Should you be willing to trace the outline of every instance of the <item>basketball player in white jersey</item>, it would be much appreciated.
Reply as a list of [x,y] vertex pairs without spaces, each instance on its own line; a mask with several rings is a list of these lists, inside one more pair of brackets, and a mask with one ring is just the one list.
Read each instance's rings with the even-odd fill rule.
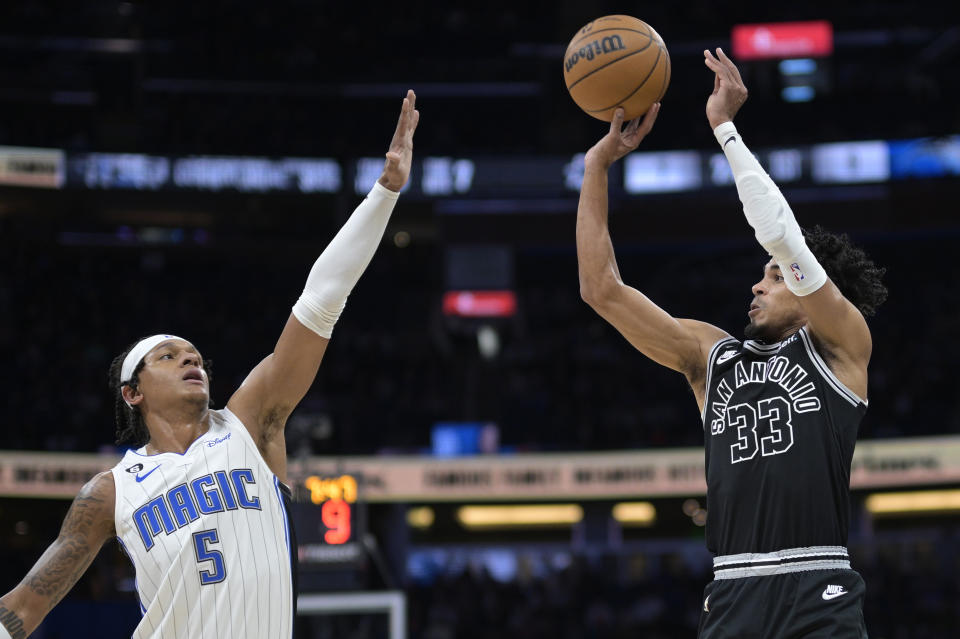
[[119,393],[118,434],[132,434],[140,449],[130,450],[116,467],[93,478],[73,501],[59,535],[20,584],[0,599],[0,639],[21,639],[29,635],[78,580],[106,541],[116,536],[135,566],[137,592],[143,616],[132,637],[164,639],[201,638],[259,639],[292,637],[296,598],[289,523],[282,491],[286,480],[285,421],[313,383],[333,329],[351,291],[374,254],[411,167],[413,137],[419,118],[413,90],[407,93],[380,179],[316,261],[273,351],[257,365],[221,411],[210,408],[208,375],[200,352],[191,342],[172,335],[155,335],[139,341],[119,357],[111,371]]

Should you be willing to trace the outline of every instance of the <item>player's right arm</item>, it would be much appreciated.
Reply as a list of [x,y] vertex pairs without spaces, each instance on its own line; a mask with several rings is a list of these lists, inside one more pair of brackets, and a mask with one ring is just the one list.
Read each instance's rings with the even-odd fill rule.
[[[49,612],[75,584],[86,570],[105,542],[115,535],[114,512],[116,498],[114,481],[111,471],[106,471],[97,475],[83,487],[68,511],[57,539],[45,552],[22,581],[12,590],[0,598],[0,623],[12,639],[22,639],[30,635]],[[6,639],[1,628],[0,639]]]
[[641,121],[635,119],[622,132],[623,110],[617,109],[609,133],[588,151],[585,158],[585,168],[577,216],[577,248],[581,297],[600,315],[612,325],[636,348],[649,358],[662,365],[684,374],[690,383],[701,406],[703,401],[707,356],[712,345],[728,334],[716,327],[700,321],[674,318],[637,290],[625,284],[621,279],[608,229],[608,170],[613,163],[636,148],[652,127],[659,109],[659,104],[654,104]]

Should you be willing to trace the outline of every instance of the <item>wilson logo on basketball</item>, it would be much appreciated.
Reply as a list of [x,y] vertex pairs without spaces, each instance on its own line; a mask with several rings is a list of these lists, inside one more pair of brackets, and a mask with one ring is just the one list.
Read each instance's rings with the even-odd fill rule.
[[608,122],[612,120],[618,108],[623,107],[625,121],[644,115],[654,103],[660,101],[664,95],[670,80],[670,60],[663,40],[649,24],[626,14],[599,18],[574,35],[563,54],[563,73],[565,86],[574,102],[590,116]]
[[613,35],[597,39],[576,51],[571,54],[565,61],[565,68],[568,73],[581,60],[585,59],[589,61],[600,55],[625,49],[626,47],[619,35]]

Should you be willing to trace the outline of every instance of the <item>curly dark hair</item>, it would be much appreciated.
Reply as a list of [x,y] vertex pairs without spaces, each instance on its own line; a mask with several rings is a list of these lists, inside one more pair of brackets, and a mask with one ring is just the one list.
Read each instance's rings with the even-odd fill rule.
[[807,245],[823,267],[827,274],[845,297],[860,310],[865,317],[873,316],[881,304],[887,299],[888,291],[881,281],[886,269],[876,265],[861,248],[853,245],[846,234],[834,234],[817,225],[811,229],[805,229],[804,234]]
[[[139,407],[127,405],[122,396],[122,386],[129,385],[135,390],[139,382],[139,374],[146,363],[142,360],[138,363],[129,382],[123,385],[120,376],[123,362],[129,352],[144,338],[141,338],[129,345],[123,352],[113,359],[109,369],[108,377],[109,387],[114,397],[115,407],[116,445],[128,444],[132,447],[140,447],[149,442],[150,438],[149,432],[140,411]],[[204,359],[203,368],[207,374],[208,383],[212,383],[212,361]],[[212,396],[208,406],[213,407]]]

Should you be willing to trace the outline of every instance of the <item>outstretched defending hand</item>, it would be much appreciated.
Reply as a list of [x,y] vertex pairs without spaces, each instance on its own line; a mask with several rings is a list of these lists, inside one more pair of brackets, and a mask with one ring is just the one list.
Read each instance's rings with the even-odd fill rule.
[[660,102],[652,104],[644,116],[632,120],[624,130],[623,127],[624,108],[617,108],[611,122],[609,132],[594,145],[587,153],[585,157],[585,165],[590,166],[595,165],[605,170],[609,168],[613,163],[635,149],[651,130],[656,119],[660,108]]
[[396,130],[392,139],[387,153],[383,172],[378,181],[383,186],[392,191],[399,192],[403,187],[409,177],[413,154],[413,136],[419,120],[419,113],[415,108],[416,97],[413,90],[408,90],[407,95],[404,99]]
[[737,68],[721,49],[717,47],[715,56],[708,50],[704,50],[705,63],[715,74],[714,89],[707,102],[706,113],[710,126],[714,129],[723,122],[732,121],[735,116],[747,99],[748,93]]

